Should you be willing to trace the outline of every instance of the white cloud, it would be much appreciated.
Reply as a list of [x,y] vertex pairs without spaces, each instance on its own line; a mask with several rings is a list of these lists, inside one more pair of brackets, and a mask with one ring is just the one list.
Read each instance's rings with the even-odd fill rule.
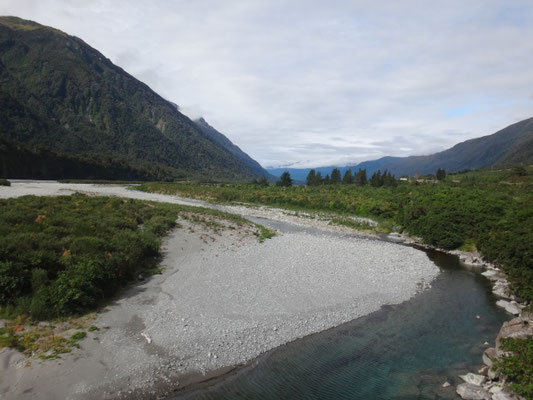
[[152,2],[61,0],[4,0],[0,6],[0,14],[15,15],[55,27],[80,37],[193,117],[203,114],[206,120],[265,166],[298,162],[303,166],[356,161],[388,155],[426,154],[446,148],[462,140],[491,133],[513,122],[532,116],[533,54],[533,4],[526,0],[507,2],[487,0],[432,2],[417,0],[405,2],[336,1],[229,0],[223,2],[212,0],[185,1],[157,0]]

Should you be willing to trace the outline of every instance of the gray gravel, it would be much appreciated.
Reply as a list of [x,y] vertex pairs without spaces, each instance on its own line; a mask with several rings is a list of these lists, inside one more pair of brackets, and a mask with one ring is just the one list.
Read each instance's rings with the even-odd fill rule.
[[[156,393],[156,383],[174,382],[185,374],[199,371],[205,372],[246,362],[266,351],[303,336],[330,328],[377,310],[383,305],[403,302],[429,286],[438,273],[438,269],[423,252],[410,247],[374,240],[332,234],[328,231],[283,233],[261,244],[243,232],[227,231],[218,236],[197,226],[188,227],[184,220],[185,227],[170,235],[165,242],[164,273],[133,288],[99,315],[95,325],[108,327],[82,341],[82,350],[63,358],[61,365],[53,362],[17,369],[4,360],[12,353],[0,352],[5,367],[0,372],[6,378],[0,385],[0,392],[6,399],[15,398],[25,391],[32,390],[28,398],[103,398],[111,391],[113,397],[143,388],[146,393]],[[91,185],[76,186],[84,191],[171,202],[190,202],[175,197],[134,192],[118,187]],[[72,191],[72,185],[41,188],[40,194]],[[14,184],[15,193],[22,193],[24,184]],[[283,211],[273,210],[277,217],[283,219]],[[306,225],[309,218],[300,218],[299,223]],[[294,222],[292,217],[286,217],[285,222]],[[207,235],[215,240],[203,240]]]

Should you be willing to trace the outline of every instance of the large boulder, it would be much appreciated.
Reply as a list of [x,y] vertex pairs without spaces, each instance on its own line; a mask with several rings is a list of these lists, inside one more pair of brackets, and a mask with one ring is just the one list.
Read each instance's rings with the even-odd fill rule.
[[468,383],[464,383],[457,386],[456,391],[461,398],[465,400],[492,400],[491,394],[485,389],[479,386]]
[[489,279],[489,280],[494,281],[502,280],[506,279],[506,274],[500,271],[490,269],[483,272],[482,271],[482,275]]
[[487,348],[484,352],[482,357],[483,361],[488,367],[492,367],[493,363],[493,361],[497,356],[496,349],[491,347],[492,348]]
[[533,336],[533,325],[529,317],[529,313],[523,313],[520,317],[514,318],[511,320],[504,323],[501,328],[496,339],[496,349],[498,354],[501,346],[501,340],[505,338],[522,339],[526,339],[530,336]]
[[497,300],[496,305],[503,308],[508,312],[515,315],[519,315],[521,313],[522,309],[515,301],[511,301],[511,302],[504,300]]

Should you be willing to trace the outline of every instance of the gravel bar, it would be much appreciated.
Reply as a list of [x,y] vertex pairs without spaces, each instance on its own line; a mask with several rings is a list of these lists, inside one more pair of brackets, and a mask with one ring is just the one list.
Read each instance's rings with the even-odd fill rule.
[[[401,303],[428,287],[440,271],[423,252],[409,247],[377,240],[332,234],[325,229],[314,232],[286,232],[261,243],[245,232],[230,230],[216,234],[182,220],[184,228],[177,230],[166,239],[164,245],[163,274],[136,285],[99,314],[96,325],[104,328],[81,342],[82,349],[59,360],[23,367],[24,360],[9,350],[0,351],[0,399],[19,398],[24,392],[27,399],[66,398],[72,399],[133,398],[148,398],[167,394],[189,382],[183,377],[196,376],[197,382],[203,374],[248,362],[264,352],[298,338],[334,327],[377,310],[383,305]],[[52,195],[75,190],[100,194],[122,195],[123,190],[130,197],[184,204],[205,205],[172,196],[154,195],[131,191],[124,188],[95,185],[78,185],[51,183],[48,190],[42,189],[38,193]],[[26,183],[14,183],[16,193],[25,192],[17,185],[30,185]],[[40,187],[46,183],[32,184]]]

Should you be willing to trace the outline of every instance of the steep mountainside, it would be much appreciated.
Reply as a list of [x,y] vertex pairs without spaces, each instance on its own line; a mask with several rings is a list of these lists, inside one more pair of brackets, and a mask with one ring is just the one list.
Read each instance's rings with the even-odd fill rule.
[[[353,166],[341,167],[341,173],[348,169],[356,170],[365,168],[369,174],[375,171],[387,169],[397,176],[404,175],[411,175],[417,172],[424,174],[435,173],[438,168],[442,168],[448,171],[457,171],[483,168],[500,165],[509,165],[521,163],[528,164],[533,164],[533,117],[509,126],[491,135],[465,141],[456,145],[451,148],[441,152],[426,156],[394,157],[384,157],[378,160],[366,161]],[[310,169],[298,169],[294,170],[288,169],[292,176],[298,179],[305,179]],[[317,168],[323,175],[331,173],[334,166]],[[278,176],[287,169],[269,169],[268,171],[274,175]]]
[[275,177],[267,173],[260,164],[245,153],[237,146],[232,143],[229,139],[206,122],[204,118],[199,119],[194,121],[208,139],[214,143],[224,148],[247,166],[251,170],[259,175],[264,176],[268,178],[275,179]]
[[[11,178],[28,174],[22,165],[16,168],[6,161],[7,154],[1,150],[8,147],[21,149],[25,155],[44,149],[59,159],[69,158],[71,162],[92,160],[98,166],[103,158],[132,171],[137,179],[140,174],[151,180],[156,170],[159,178],[196,178],[229,181],[246,181],[267,174],[260,166],[252,168],[203,132],[195,123],[181,113],[170,103],[79,39],[54,29],[14,17],[0,17],[0,136],[4,144],[0,149],[1,164],[7,167],[2,172]],[[92,171],[98,175],[96,166]],[[49,175],[45,177],[61,177]]]

